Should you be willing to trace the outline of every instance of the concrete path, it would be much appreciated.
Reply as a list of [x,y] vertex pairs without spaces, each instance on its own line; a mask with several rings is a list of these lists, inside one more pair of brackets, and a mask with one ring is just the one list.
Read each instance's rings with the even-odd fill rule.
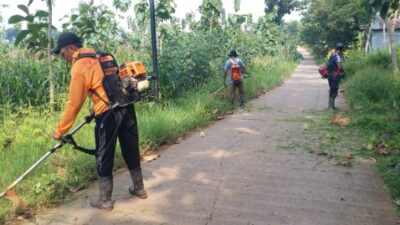
[[[133,199],[126,193],[131,181],[127,172],[121,172],[115,176],[115,188],[113,197],[117,200],[114,211],[107,213],[92,209],[88,206],[86,196],[97,196],[97,185],[95,184],[74,196],[75,200],[70,203],[49,211],[44,215],[38,215],[25,224],[68,225],[109,225],[113,224],[126,225],[396,225],[398,219],[382,180],[377,174],[373,165],[366,163],[357,163],[351,168],[340,167],[328,161],[321,163],[318,157],[296,148],[283,150],[279,147],[291,141],[303,139],[301,123],[289,123],[288,120],[304,116],[304,111],[325,109],[329,98],[327,81],[319,78],[315,64],[307,53],[303,52],[305,59],[296,70],[293,76],[282,86],[251,102],[249,112],[239,112],[203,130],[206,136],[201,137],[197,131],[181,142],[162,151],[159,159],[149,163],[143,163],[144,176],[149,198],[145,200]],[[343,99],[339,99],[339,107],[345,108]]]

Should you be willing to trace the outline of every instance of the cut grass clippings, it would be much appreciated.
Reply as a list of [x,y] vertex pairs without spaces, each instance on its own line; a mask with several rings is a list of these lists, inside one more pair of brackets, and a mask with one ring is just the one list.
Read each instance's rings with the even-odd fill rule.
[[[307,125],[307,129],[304,129],[304,139],[308,141],[304,145],[312,149],[306,150],[313,154],[317,154],[324,153],[325,156],[329,156],[336,160],[337,165],[346,166],[351,166],[354,159],[358,158],[376,161],[377,171],[382,177],[389,191],[391,197],[394,201],[400,198],[400,172],[394,172],[393,167],[400,162],[400,153],[398,148],[394,147],[394,140],[388,141],[387,136],[383,133],[380,135],[376,135],[376,130],[365,128],[353,122],[353,120],[358,120],[363,113],[356,110],[351,112],[341,113],[353,119],[350,126],[344,128],[331,123],[331,118],[335,112],[320,111],[311,113],[302,121]],[[380,154],[376,151],[376,146],[381,140],[386,140],[391,152],[389,156]],[[317,134],[317,140],[310,138]],[[400,214],[400,208],[397,204],[397,210]],[[397,136],[398,141],[400,140]]]

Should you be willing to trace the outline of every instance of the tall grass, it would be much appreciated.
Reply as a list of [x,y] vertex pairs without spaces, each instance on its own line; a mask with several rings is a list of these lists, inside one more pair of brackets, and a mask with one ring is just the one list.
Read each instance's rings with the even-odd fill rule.
[[398,163],[400,163],[400,95],[400,82],[399,78],[392,74],[390,56],[387,52],[379,52],[367,55],[361,52],[351,52],[345,62],[345,69],[348,75],[344,82],[345,93],[348,100],[356,109],[351,112],[353,127],[360,130],[364,134],[366,142],[372,146],[376,146],[380,142],[384,142],[386,147],[391,150],[391,156],[386,156],[378,155],[374,150],[370,151],[363,150],[362,153],[377,159],[377,165],[378,169],[390,191],[392,198],[396,199],[400,197],[400,173],[392,172],[391,169]]
[[[7,52],[0,55],[3,58],[0,61],[0,104],[9,106],[6,108],[14,109],[19,107],[28,105],[33,106],[46,106],[49,100],[49,88],[47,76],[48,76],[48,67],[46,61],[37,59],[32,61],[36,56],[27,52],[27,51],[5,46],[0,43],[0,48],[7,48]],[[55,75],[55,88],[59,94],[68,90],[68,84],[69,80],[67,63],[55,59],[55,71],[58,71]]]
[[394,109],[396,106],[395,102],[399,100],[400,94],[399,87],[398,83],[393,75],[390,71],[381,68],[373,67],[365,67],[360,69],[353,75],[355,76],[350,76],[346,83],[346,89],[350,92],[348,92],[347,96],[350,101],[379,111],[379,107],[385,111],[388,109]]
[[[166,101],[159,105],[152,103],[140,103],[136,104],[140,138],[140,146],[142,152],[148,149],[156,149],[161,145],[179,137],[194,129],[206,126],[210,121],[215,119],[214,110],[218,109],[219,113],[224,113],[229,107],[228,101],[219,95],[213,95],[222,84],[221,74],[215,71],[210,81],[204,84],[197,89],[187,92],[184,97]],[[24,110],[20,110],[16,113],[5,114],[1,122],[3,128],[0,132],[0,188],[3,189],[50,148],[56,141],[51,141],[50,134],[61,115],[54,117],[47,111],[39,110],[33,106]],[[65,146],[50,157],[19,185],[14,189],[32,208],[55,203],[62,200],[65,195],[78,186],[95,178],[95,162],[93,157],[72,150],[70,146]],[[251,78],[245,79],[246,98],[258,95],[259,91],[282,84],[285,79],[295,68],[296,63],[288,60],[260,58],[254,61],[248,68],[252,73]],[[76,135],[76,141],[86,147],[94,146],[93,123],[83,128]],[[15,210],[13,204],[6,200],[0,199],[0,221],[4,221],[6,217],[12,214]],[[123,165],[123,159],[119,155],[116,159],[117,167]],[[83,109],[78,120],[82,120],[85,113]]]

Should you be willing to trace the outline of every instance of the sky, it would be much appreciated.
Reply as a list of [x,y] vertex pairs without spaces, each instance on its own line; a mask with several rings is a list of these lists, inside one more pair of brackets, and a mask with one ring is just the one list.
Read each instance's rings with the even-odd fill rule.
[[[88,0],[55,0],[55,5],[53,8],[53,23],[57,28],[61,29],[62,21],[59,20],[64,16],[70,13],[73,8],[77,8],[79,3],[83,1],[88,3]],[[264,0],[242,0],[240,9],[239,13],[243,14],[252,13],[255,21],[264,14]],[[0,0],[0,5],[5,4],[9,5],[7,8],[0,8],[0,13],[3,18],[3,26],[10,27],[7,23],[9,17],[15,14],[20,14],[22,11],[16,7],[19,4],[27,4],[30,0]],[[176,6],[177,6],[176,11],[174,15],[179,18],[184,18],[187,12],[197,12],[197,10],[202,1],[203,0],[175,0]],[[225,9],[227,15],[234,12],[233,4],[234,0],[222,0],[224,9]],[[34,10],[37,9],[41,9],[46,10],[47,8],[45,1],[39,0],[34,0],[31,6]],[[290,15],[285,16],[285,21],[294,20],[299,20],[299,14],[295,12]],[[94,0],[95,4],[104,4],[112,7],[112,0]],[[132,0],[132,6],[139,1],[140,0]]]

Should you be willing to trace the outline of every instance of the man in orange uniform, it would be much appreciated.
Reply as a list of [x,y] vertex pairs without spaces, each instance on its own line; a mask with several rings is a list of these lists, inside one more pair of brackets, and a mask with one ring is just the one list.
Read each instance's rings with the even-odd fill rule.
[[113,209],[113,202],[111,198],[113,187],[113,180],[112,173],[116,142],[117,136],[121,146],[122,155],[129,169],[133,184],[129,189],[129,193],[143,199],[148,197],[144,189],[143,180],[140,164],[140,159],[138,141],[138,131],[135,110],[133,106],[119,107],[111,109],[108,96],[103,86],[104,72],[98,59],[91,57],[82,57],[83,54],[96,53],[95,49],[87,48],[83,48],[80,38],[73,33],[67,32],[59,36],[56,48],[52,50],[53,53],[58,54],[72,65],[71,72],[71,80],[69,89],[68,102],[63,116],[61,120],[58,124],[53,134],[53,138],[59,140],[73,125],[77,116],[89,93],[92,93],[91,97],[93,104],[93,111],[95,118],[95,137],[97,154],[96,157],[96,165],[99,181],[100,198],[89,201],[91,206],[97,208],[109,211]]

